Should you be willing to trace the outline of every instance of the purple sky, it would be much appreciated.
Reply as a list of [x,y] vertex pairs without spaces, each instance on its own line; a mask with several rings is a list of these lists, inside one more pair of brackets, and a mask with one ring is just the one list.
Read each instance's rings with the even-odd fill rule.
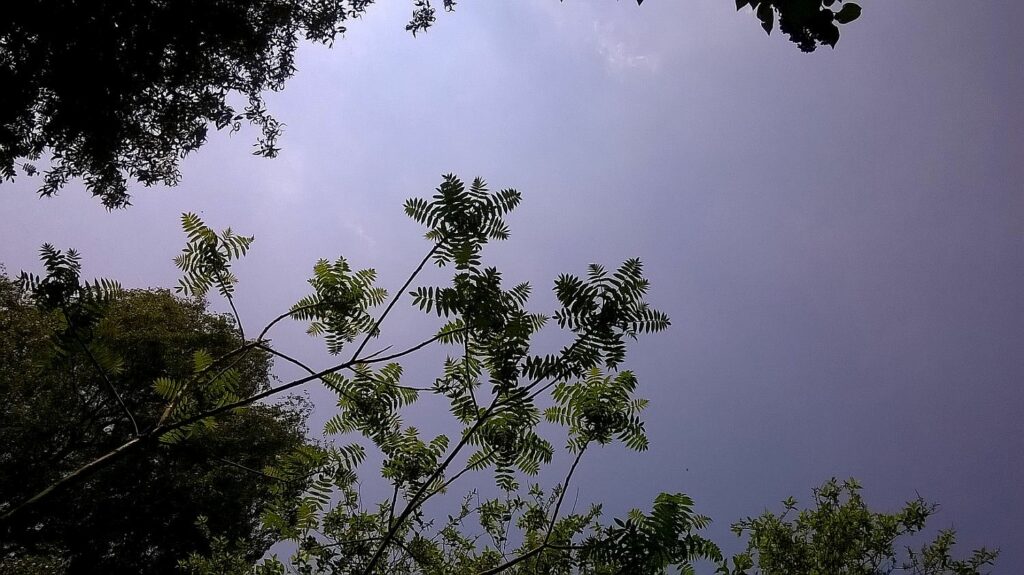
[[[1,184],[0,258],[10,273],[38,267],[36,252],[43,241],[83,251],[86,276],[112,277],[131,287],[174,285],[177,277],[171,259],[183,245],[176,214],[196,210],[213,226],[257,235],[252,254],[238,267],[240,311],[249,326],[261,325],[306,293],[305,279],[316,258],[344,255],[357,267],[377,267],[383,284],[395,290],[426,249],[417,226],[401,214],[404,198],[429,194],[445,171],[523,191],[525,204],[511,217],[513,239],[492,251],[510,281],[533,281],[538,312],[553,301],[547,290],[560,272],[582,273],[590,261],[614,265],[631,256],[643,257],[654,286],[649,300],[674,319],[671,331],[639,341],[628,364],[640,377],[652,450],[639,456],[611,447],[586,458],[580,471],[580,502],[605,501],[609,515],[648,505],[659,491],[685,491],[716,521],[711,534],[731,546],[727,525],[791,495],[807,501],[812,487],[833,476],[860,478],[870,505],[890,509],[918,493],[943,505],[932,525],[959,529],[962,552],[982,544],[1003,548],[996,573],[1024,573],[1024,459],[1024,116],[1017,103],[1024,90],[1024,3],[865,2],[862,19],[844,28],[838,48],[805,55],[781,37],[766,38],[751,13],[736,13],[730,0],[568,2],[521,0],[513,2],[464,2],[416,40],[402,30],[410,8],[402,1],[374,7],[333,49],[306,47],[286,91],[269,96],[270,110],[287,125],[281,157],[271,161],[249,156],[254,131],[213,135],[211,143],[186,161],[178,189],[136,189],[130,210],[108,213],[76,185],[51,200],[36,199],[32,178]],[[293,325],[278,333],[276,343],[323,366],[322,346]],[[397,317],[384,342],[416,340],[434,324],[409,313]],[[436,377],[437,356],[414,361],[426,371],[417,384]],[[425,429],[440,412],[429,409],[413,418]]]

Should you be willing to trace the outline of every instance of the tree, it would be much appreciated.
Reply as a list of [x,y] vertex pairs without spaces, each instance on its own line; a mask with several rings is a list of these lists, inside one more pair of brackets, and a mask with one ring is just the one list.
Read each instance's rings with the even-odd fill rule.
[[860,494],[861,485],[852,478],[841,483],[832,479],[813,491],[813,507],[798,511],[796,502],[792,497],[783,502],[785,511],[778,515],[766,510],[760,517],[743,519],[732,526],[737,535],[748,537],[746,552],[733,558],[733,570],[723,567],[721,573],[736,575],[754,574],[767,575],[813,575],[822,574],[885,575],[896,572],[918,575],[981,575],[984,567],[993,565],[998,553],[984,548],[976,549],[968,559],[954,559],[951,555],[956,533],[951,530],[942,530],[934,540],[916,551],[908,547],[904,558],[895,550],[896,540],[921,532],[938,507],[919,497],[906,503],[904,507],[895,513],[874,512],[868,509]]
[[[152,382],[192,372],[194,360],[204,354],[222,354],[239,345],[232,319],[207,313],[205,301],[176,297],[166,290],[111,290],[109,301],[91,307],[80,301],[50,307],[55,299],[35,298],[4,275],[0,275],[0,454],[0,511],[6,511],[39,488],[57,479],[159,421],[165,407]],[[32,509],[0,539],[0,572],[24,573],[36,568],[41,573],[100,571],[116,573],[172,573],[178,561],[193,553],[206,551],[207,537],[195,522],[203,515],[208,531],[246,542],[253,561],[274,541],[260,524],[260,510],[280,493],[298,494],[304,486],[300,481],[283,489],[258,471],[309,445],[305,437],[306,406],[297,398],[284,404],[260,406],[219,419],[218,426],[199,430],[177,446],[124,458],[84,481],[77,490],[60,494]],[[270,358],[265,353],[252,353],[236,366],[237,393],[250,394],[269,387]],[[77,274],[77,257],[46,248],[44,255],[52,273]],[[53,289],[52,298],[71,296]]]
[[[261,516],[266,529],[299,545],[292,563],[301,572],[355,573],[558,572],[579,569],[603,573],[659,573],[674,564],[686,569],[694,559],[721,559],[717,547],[697,533],[709,520],[693,512],[691,499],[681,494],[658,495],[650,513],[636,511],[606,527],[599,523],[600,507],[564,509],[565,497],[582,456],[616,441],[635,451],[647,448],[636,374],[623,370],[630,339],[668,328],[669,318],[644,302],[649,286],[639,259],[628,260],[613,271],[592,264],[584,278],[565,273],[554,282],[558,306],[550,315],[527,311],[531,285],[503,286],[503,273],[482,263],[485,245],[510,237],[504,218],[521,200],[515,189],[491,193],[480,178],[468,185],[448,174],[431,199],[410,199],[405,213],[426,228],[430,248],[398,292],[390,299],[371,269],[354,270],[344,258],[317,261],[311,281],[312,293],[233,349],[215,355],[202,353],[183,376],[157,378],[154,387],[166,404],[161,418],[85,463],[7,510],[0,518],[8,527],[56,501],[55,494],[80,493],[92,478],[136,458],[180,458],[182,446],[222,429],[221,419],[247,413],[258,400],[319,380],[338,397],[338,412],[325,426],[326,433],[345,441],[264,468],[280,491]],[[217,234],[192,213],[181,218],[189,242],[175,261],[184,273],[178,289],[190,296],[218,292],[232,308],[236,281],[230,267],[248,251],[253,239],[226,230]],[[92,325],[92,311],[111,289],[103,282],[81,283],[76,259],[45,249],[46,277],[23,277],[35,301],[63,311],[73,325]],[[438,317],[440,328],[417,344],[400,351],[367,351],[399,299],[407,294],[418,309]],[[289,318],[309,323],[309,333],[324,337],[329,352],[351,358],[320,370],[273,348],[266,336],[277,323]],[[266,390],[240,392],[225,369],[260,350],[300,367],[310,374]],[[441,525],[425,516],[424,504],[450,490],[464,475],[484,472],[493,476],[492,498],[478,489]],[[225,534],[212,539],[212,559],[196,553],[185,565],[194,571],[214,573],[249,564],[254,545]],[[427,435],[403,423],[402,414],[423,395],[448,404],[457,436]],[[379,475],[391,486],[391,497],[369,510],[360,499],[356,473],[369,448],[383,457]],[[563,430],[568,468],[561,483],[549,489],[520,483],[554,461],[557,449],[542,433],[541,419]],[[449,348],[439,373],[418,373],[407,383],[398,360],[433,344]],[[531,339],[551,321],[572,342],[551,353],[533,353]],[[454,269],[448,286],[412,286],[428,262]],[[474,514],[492,543],[481,546],[463,523]],[[297,498],[279,489],[305,478],[310,484]],[[130,410],[110,410],[120,416],[120,429],[132,429]],[[284,572],[283,564],[273,558],[260,567],[263,572]]]
[[[294,72],[294,52],[301,39],[330,45],[352,20],[365,12],[373,0],[181,0],[170,2],[151,0],[92,0],[88,2],[59,2],[52,0],[26,0],[8,5],[0,22],[0,149],[0,178],[13,179],[20,170],[28,175],[38,172],[34,163],[49,155],[39,193],[46,196],[56,193],[72,178],[84,178],[87,189],[110,209],[129,205],[128,182],[174,185],[180,180],[179,161],[205,144],[210,126],[235,131],[247,120],[262,131],[253,153],[270,158],[277,154],[282,125],[267,112],[262,93],[279,90]],[[749,5],[769,34],[778,15],[779,29],[806,52],[820,45],[835,46],[840,34],[837,25],[850,22],[860,14],[860,7],[848,1],[838,12],[831,9],[836,0],[736,0],[738,9]],[[406,28],[414,34],[428,28],[435,21],[435,8],[429,0],[413,0],[413,16]],[[249,102],[241,111],[228,102],[237,95]],[[455,0],[441,0],[445,10],[454,10]]]
[[[212,318],[234,336],[222,347],[206,346],[183,361],[185,348],[156,344],[156,357],[178,358],[179,373],[146,372],[161,403],[146,412],[110,378],[128,372],[101,343],[105,333],[129,333],[127,324],[107,328],[107,308],[121,297],[112,282],[81,282],[77,255],[43,247],[45,277],[21,276],[29,297],[51,315],[34,312],[12,323],[12,333],[26,333],[42,323],[57,333],[58,359],[79,348],[95,381],[86,395],[103,404],[104,432],[118,437],[80,457],[45,488],[37,483],[0,509],[0,525],[10,534],[30,540],[36,522],[61,500],[96,499],[96,486],[106,474],[162,462],[165,469],[216,461],[216,445],[232,434],[231,421],[250,426],[261,400],[318,380],[337,397],[338,413],[324,425],[332,443],[319,447],[302,446],[269,462],[232,465],[249,476],[270,479],[260,519],[265,538],[241,536],[199,520],[196,530],[210,540],[178,564],[193,574],[281,574],[288,572],[339,575],[497,573],[661,574],[673,568],[692,575],[696,560],[711,561],[722,575],[887,574],[898,568],[919,575],[979,575],[997,554],[981,548],[965,561],[950,558],[955,535],[949,530],[897,565],[896,539],[920,531],[936,507],[917,499],[895,514],[869,512],[854,481],[827,483],[815,492],[815,507],[787,520],[798,504],[787,499],[785,512],[739,521],[733,530],[749,536],[747,551],[726,563],[719,547],[699,533],[709,522],[683,493],[661,493],[648,512],[637,510],[604,524],[600,504],[578,510],[565,504],[583,456],[613,442],[640,452],[648,447],[636,374],[624,369],[630,340],[668,328],[669,318],[645,302],[649,286],[639,260],[631,259],[612,271],[592,263],[584,277],[564,273],[553,282],[557,307],[549,314],[528,311],[530,284],[504,285],[504,273],[484,264],[484,247],[511,235],[504,218],[521,202],[516,190],[490,191],[480,178],[468,185],[447,174],[431,199],[408,199],[404,211],[425,228],[430,248],[397,292],[389,298],[372,269],[355,270],[344,258],[317,261],[309,282],[313,292],[247,338],[239,319]],[[254,239],[228,230],[217,233],[192,213],[181,217],[188,243],[174,263],[184,272],[177,290],[193,297],[218,292],[233,310],[237,280],[231,267],[248,252]],[[309,334],[323,337],[330,353],[350,358],[318,370],[272,346],[267,334],[286,318],[309,323]],[[406,295],[415,307],[438,318],[439,328],[405,349],[368,351],[370,343],[383,335],[389,313]],[[456,435],[428,434],[403,423],[403,415],[423,397],[447,404]],[[272,387],[239,385],[246,362],[265,362],[268,355],[298,366],[309,374]],[[163,524],[168,510],[137,475],[111,488],[105,506],[129,499],[148,510],[145,520]],[[363,500],[358,479],[369,449],[375,451],[391,495],[375,503]],[[433,345],[448,348],[439,372],[406,374],[398,361]],[[36,366],[48,356],[35,337],[14,336],[10,364]],[[553,435],[564,441],[564,479],[550,487],[524,482],[558,460]],[[533,351],[535,335],[556,326],[568,342],[551,353]],[[429,262],[452,271],[446,285],[413,285]],[[232,505],[237,495],[232,486],[217,486],[198,512]],[[66,525],[91,524],[100,513],[88,502],[72,506]],[[286,561],[271,556],[254,565],[271,540],[290,540],[295,551]],[[460,501],[446,497],[465,476],[491,475],[492,486],[478,481]],[[130,356],[147,355],[126,345],[146,338],[126,337],[117,347]],[[145,325],[162,321],[163,311],[152,316],[126,311],[126,318],[145,316]],[[54,555],[28,556],[40,571]],[[449,513],[427,512],[427,502],[449,508]],[[146,546],[146,559],[158,553],[161,541]],[[131,567],[151,571],[145,560]]]

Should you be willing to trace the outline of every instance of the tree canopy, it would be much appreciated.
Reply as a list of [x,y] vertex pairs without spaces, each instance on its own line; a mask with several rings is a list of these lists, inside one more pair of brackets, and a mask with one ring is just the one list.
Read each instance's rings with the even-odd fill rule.
[[[15,302],[30,298],[36,306],[18,317],[13,333],[35,331],[56,334],[55,349],[41,337],[14,336],[10,361],[36,367],[52,355],[60,361],[77,345],[92,383],[88,397],[104,405],[98,431],[58,470],[43,469],[1,508],[0,523],[25,541],[45,531],[26,527],[38,523],[55,530],[48,557],[87,552],[73,547],[79,533],[108,562],[124,546],[128,558],[143,557],[125,569],[154,570],[157,548],[186,572],[203,575],[310,573],[338,575],[548,573],[638,574],[693,573],[698,561],[711,562],[722,575],[848,573],[882,575],[897,569],[894,547],[897,538],[920,531],[935,508],[916,500],[894,515],[868,511],[854,482],[830,482],[815,492],[815,507],[789,520],[797,502],[787,501],[785,514],[742,520],[733,529],[749,536],[748,551],[727,562],[719,547],[702,533],[709,523],[685,493],[661,492],[649,507],[606,522],[600,505],[566,505],[583,457],[614,443],[636,452],[648,449],[638,373],[626,369],[631,341],[668,329],[670,318],[645,301],[651,287],[637,258],[610,269],[592,263],[583,275],[563,273],[554,280],[555,309],[532,312],[530,283],[505,284],[505,273],[485,263],[487,245],[511,237],[506,217],[522,200],[515,189],[492,192],[481,178],[467,184],[447,174],[432,197],[407,200],[404,212],[426,230],[426,253],[394,295],[378,285],[375,271],[352,266],[344,257],[315,263],[308,294],[257,332],[244,336],[240,318],[211,317],[164,292],[137,292],[131,306],[111,281],[81,282],[77,255],[43,247],[45,276],[24,275]],[[183,273],[177,291],[200,298],[216,292],[233,310],[238,282],[231,268],[250,252],[254,239],[228,230],[216,232],[194,214],[181,216],[187,246],[174,261]],[[325,446],[303,446],[289,432],[301,418],[292,413],[283,433],[291,453],[257,446],[257,456],[222,467],[213,464],[248,453],[239,440],[270,410],[259,401],[317,381],[335,397],[337,410],[324,426]],[[953,532],[943,532],[931,545],[908,555],[906,567],[918,575],[978,575],[996,556],[983,548],[965,561],[951,559]],[[276,324],[289,319],[304,322],[341,361],[321,368],[274,348],[268,336]],[[387,316],[402,298],[440,324],[403,349],[369,347],[388,333]],[[104,520],[119,534],[149,521],[161,530],[201,535],[208,544],[164,550],[164,541],[140,536],[101,545]],[[164,322],[164,305],[179,306],[226,333],[185,346],[171,335],[182,330],[178,321]],[[246,364],[265,365],[269,355],[290,363],[309,374],[271,387],[242,377]],[[446,405],[455,434],[407,426],[404,416],[423,400]],[[407,373],[400,360],[430,347],[445,350],[439,369]],[[218,483],[217,474],[237,472],[264,487],[238,510],[239,485]],[[196,508],[173,508],[154,486],[169,490],[192,487]],[[147,404],[123,393],[125,373],[150,381]],[[379,476],[391,495],[375,502],[364,499],[359,479]],[[442,286],[417,283],[428,262],[450,271]],[[290,541],[291,557],[262,557],[271,541]],[[539,350],[542,330],[561,332],[565,345]],[[544,487],[536,477],[556,467],[562,480]],[[121,334],[109,344],[126,355],[123,361],[98,343]],[[44,404],[21,419],[55,409]],[[29,450],[39,438],[15,441]],[[127,481],[103,483],[111,473]],[[428,502],[449,512],[427,512]],[[55,506],[75,502],[58,515]],[[203,514],[210,520],[185,524]]]
[[861,494],[862,487],[854,478],[841,482],[833,478],[813,490],[813,507],[798,510],[798,502],[791,497],[783,502],[784,511],[778,515],[768,510],[758,517],[747,518],[732,525],[736,535],[747,537],[747,551],[733,558],[733,570],[721,569],[727,575],[816,575],[820,574],[887,575],[898,572],[910,575],[982,575],[983,569],[993,564],[999,552],[983,548],[974,550],[966,560],[951,557],[956,535],[952,529],[943,530],[930,542],[915,550],[907,545],[904,554],[897,549],[897,542],[924,530],[928,519],[936,513],[938,507],[918,496],[893,513],[870,511]]
[[[261,473],[279,480],[270,487],[310,482],[298,496],[278,490],[260,517],[266,530],[299,546],[289,563],[301,571],[336,573],[436,573],[595,569],[605,572],[657,572],[701,558],[718,560],[719,549],[697,532],[708,524],[685,494],[665,493],[655,499],[651,513],[636,511],[608,526],[599,523],[600,507],[565,509],[565,496],[582,456],[614,442],[640,452],[647,447],[637,375],[624,369],[630,340],[668,328],[670,319],[644,301],[649,288],[640,260],[631,259],[612,270],[592,264],[584,276],[564,274],[555,279],[556,308],[549,313],[529,312],[530,284],[504,285],[503,272],[484,264],[484,247],[511,235],[504,218],[520,203],[520,194],[511,188],[492,193],[480,178],[468,185],[448,174],[431,198],[406,201],[405,212],[425,229],[429,246],[422,260],[393,296],[377,285],[373,269],[355,269],[343,258],[315,263],[309,295],[233,349],[196,352],[183,374],[157,377],[151,387],[165,404],[156,420],[134,413],[131,401],[107,402],[121,435],[84,456],[77,468],[34,484],[0,516],[6,528],[25,526],[66,495],[87,493],[96,478],[139,459],[175,461],[209,433],[218,433],[224,418],[244,417],[257,401],[317,380],[337,397],[338,413],[325,424],[325,434],[338,439],[325,448],[264,466]],[[109,281],[81,282],[77,257],[44,247],[45,276],[24,275],[22,282],[35,302],[66,317],[61,347],[104,325],[102,309],[116,291]],[[181,218],[188,242],[175,262],[184,273],[178,291],[199,297],[216,292],[232,307],[237,283],[231,267],[249,251],[253,238],[213,230],[192,213]],[[440,322],[438,330],[404,351],[368,351],[368,344],[382,335],[388,314],[402,297]],[[273,326],[287,318],[309,323],[309,333],[323,337],[330,353],[351,358],[320,370],[274,348],[267,337]],[[310,374],[267,389],[242,387],[234,365],[260,350],[300,367]],[[212,560],[198,551],[184,565],[192,571],[218,573],[230,565],[243,566],[266,548],[226,532],[212,538]],[[423,505],[451,489],[466,474],[490,474],[494,497],[474,491],[444,525],[427,518]],[[423,396],[447,403],[457,435],[427,434],[403,423],[403,414]],[[370,508],[358,494],[358,467],[370,449],[382,458],[379,474],[392,487],[392,496]],[[522,482],[555,462],[556,449],[540,422],[560,428],[570,462],[564,480],[549,489]],[[448,349],[440,372],[406,374],[398,360],[431,345]],[[572,341],[551,353],[535,352],[532,339],[550,323]],[[412,285],[429,262],[452,271],[448,286]],[[485,546],[462,524],[475,515],[493,542]],[[117,369],[97,348],[92,355],[103,373]],[[259,569],[283,574],[285,563],[271,558]],[[131,498],[132,481],[118,493]]]
[[[28,0],[7,5],[0,26],[0,149],[0,177],[13,180],[19,172],[33,174],[39,170],[33,162],[46,162],[39,194],[52,196],[73,178],[83,178],[87,189],[111,209],[130,204],[129,183],[175,185],[180,179],[179,162],[206,142],[209,128],[237,130],[247,121],[261,130],[253,153],[269,157],[276,155],[283,125],[267,111],[262,94],[281,89],[295,71],[294,54],[302,40],[329,44],[372,5],[372,0],[186,0],[167,2],[152,0],[95,0],[87,2],[57,2],[50,0]],[[833,10],[843,0],[736,0],[738,10],[749,6],[768,33],[776,26],[804,51],[812,51],[819,45],[836,46],[840,26],[859,17],[860,7],[850,1]],[[436,7],[428,0],[414,0],[412,17],[405,29],[415,34],[430,27],[436,19]],[[442,0],[444,10],[455,8],[454,0]],[[238,98],[248,102],[241,110],[232,102]]]
[[[231,319],[207,312],[202,300],[178,298],[165,290],[117,291],[88,319],[75,301],[53,307],[43,304],[5,276],[0,276],[0,467],[0,512],[5,512],[38,490],[136,435],[139,429],[156,426],[167,406],[152,385],[157,381],[191,372],[198,353],[224,354],[240,341]],[[195,522],[202,515],[209,531],[245,542],[254,562],[274,540],[260,522],[261,509],[281,493],[274,480],[258,472],[310,443],[305,437],[306,405],[297,399],[277,405],[262,405],[221,418],[215,427],[202,428],[178,445],[121,459],[82,482],[76,490],[60,493],[30,510],[0,536],[0,572],[24,573],[36,565],[41,573],[101,571],[119,573],[168,573],[188,554],[207,551],[207,537]],[[269,355],[253,352],[237,364],[237,393],[252,394],[269,386]],[[75,257],[47,250],[50,263],[61,262],[72,266],[50,270],[74,272]],[[283,493],[299,494],[305,484],[297,481]]]

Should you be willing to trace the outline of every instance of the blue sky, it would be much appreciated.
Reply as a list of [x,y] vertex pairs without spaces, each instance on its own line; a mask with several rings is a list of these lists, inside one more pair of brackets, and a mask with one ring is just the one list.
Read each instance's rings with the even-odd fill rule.
[[[0,259],[11,272],[37,268],[36,251],[43,241],[83,251],[87,276],[113,277],[132,287],[174,285],[172,258],[183,245],[176,214],[197,211],[212,225],[258,236],[252,254],[238,267],[240,312],[248,325],[261,325],[306,293],[304,280],[316,258],[344,255],[357,267],[377,267],[383,285],[396,289],[428,247],[400,207],[406,197],[430,194],[443,173],[485,177],[495,188],[514,187],[524,193],[524,204],[510,219],[514,238],[492,251],[510,280],[534,282],[538,311],[552,304],[548,290],[555,275],[640,256],[654,285],[649,300],[673,318],[671,331],[639,341],[628,364],[640,377],[652,449],[638,456],[613,447],[587,457],[581,467],[580,501],[605,501],[609,514],[647,505],[659,491],[685,491],[717,522],[711,532],[728,544],[727,524],[792,495],[807,500],[812,487],[832,476],[860,478],[869,504],[890,509],[918,493],[943,505],[933,525],[959,529],[963,550],[984,544],[1004,550],[995,573],[1024,573],[1019,534],[1024,532],[1024,353],[1024,116],[1018,102],[1024,86],[1024,41],[1016,25],[1024,19],[1020,2],[865,2],[862,19],[845,27],[838,48],[805,55],[778,35],[767,39],[752,15],[727,0],[584,2],[464,2],[415,40],[402,30],[410,9],[402,1],[374,7],[333,48],[303,47],[287,90],[268,96],[270,110],[287,125],[279,158],[270,161],[248,155],[255,133],[219,134],[186,161],[178,188],[135,189],[132,209],[108,213],[76,184],[54,199],[37,199],[32,178],[1,185]],[[275,342],[317,364],[327,361],[319,344],[291,325],[277,334]],[[415,341],[434,324],[410,312],[396,317],[385,343]],[[434,379],[438,357],[416,358],[413,378]],[[443,411],[427,408],[411,417],[423,428],[443,418]]]

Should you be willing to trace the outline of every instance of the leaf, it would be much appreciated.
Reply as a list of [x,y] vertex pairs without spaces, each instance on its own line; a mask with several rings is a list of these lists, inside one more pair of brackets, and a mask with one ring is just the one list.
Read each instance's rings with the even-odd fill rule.
[[834,48],[839,39],[840,35],[839,28],[832,23],[828,23],[828,26],[824,27],[821,33],[823,43],[828,45],[833,48]]
[[861,15],[862,9],[857,3],[845,3],[842,8],[834,17],[836,21],[841,24],[847,24],[857,19]]
[[757,9],[756,14],[761,23],[763,29],[769,34],[770,34],[774,25],[774,11],[770,5],[766,2],[762,2]]

